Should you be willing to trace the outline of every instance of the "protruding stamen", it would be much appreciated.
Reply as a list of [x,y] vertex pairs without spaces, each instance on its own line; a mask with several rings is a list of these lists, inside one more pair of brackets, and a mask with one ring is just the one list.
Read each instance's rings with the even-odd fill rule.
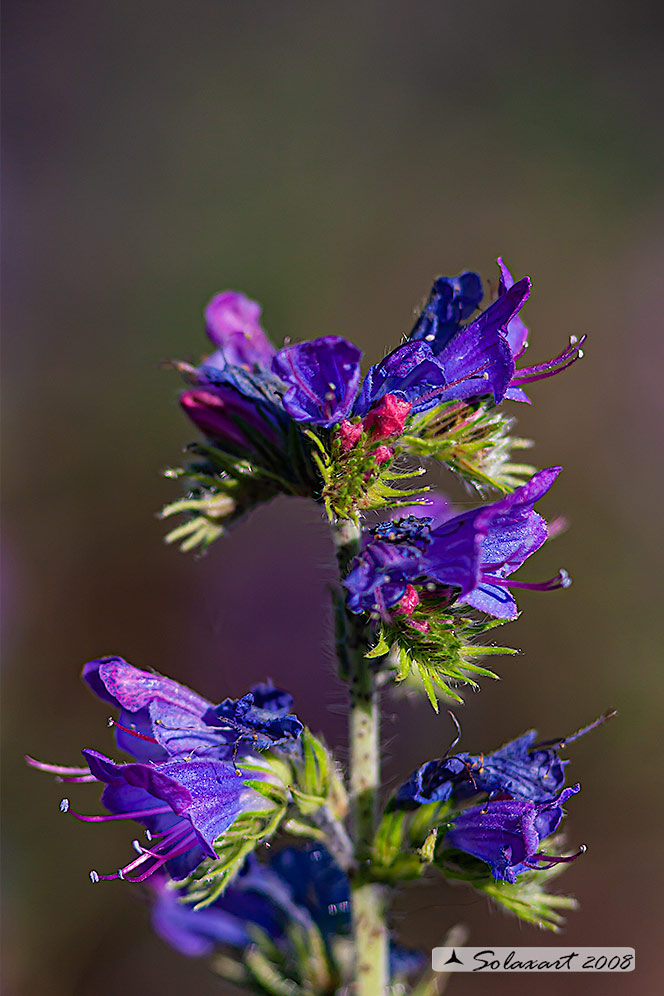
[[93,884],[97,884],[100,880],[100,877],[97,871],[93,870],[92,869],[89,873],[89,876],[90,880]]
[[[85,822],[104,822],[128,819],[140,819],[149,816],[172,814],[173,810],[169,806],[165,806],[154,808],[114,814],[90,815],[80,814],[70,809],[68,799],[63,799],[60,805],[61,812],[66,812],[78,819]],[[66,802],[66,807],[62,807]]]
[[539,852],[531,856],[524,864],[535,869],[551,867],[559,863],[569,863],[575,860],[587,852],[587,845],[581,844],[577,852],[571,855],[560,856],[547,854],[543,852]]
[[127,734],[146,741],[156,744],[160,743],[156,738],[141,733],[136,730],[126,727],[118,722],[109,717],[108,724],[110,726],[115,726]]
[[583,357],[584,353],[581,347],[588,336],[584,334],[579,341],[575,336],[570,337],[570,344],[561,354],[549,361],[517,370],[509,385],[517,387],[556,375],[561,372],[579,359]]
[[530,590],[547,591],[556,590],[560,588],[567,588],[571,586],[572,580],[568,572],[562,567],[557,575],[543,582],[525,582],[509,579],[511,578],[500,578],[482,571],[482,580],[492,584],[508,588],[517,588]]
[[88,776],[92,778],[89,767],[74,767],[58,765],[42,762],[26,754],[25,759],[28,765],[48,773],[64,776],[68,778],[72,776]]

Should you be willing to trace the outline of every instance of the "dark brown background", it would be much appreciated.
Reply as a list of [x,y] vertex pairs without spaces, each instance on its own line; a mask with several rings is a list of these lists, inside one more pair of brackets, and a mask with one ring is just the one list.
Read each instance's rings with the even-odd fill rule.
[[[344,752],[343,691],[332,674],[325,586],[333,571],[325,526],[311,503],[279,501],[255,514],[200,562],[165,548],[155,510],[178,492],[158,471],[176,460],[190,433],[177,408],[177,377],[158,368],[163,357],[197,357],[205,348],[200,311],[213,291],[234,286],[263,301],[265,324],[276,340],[335,332],[355,338],[373,360],[406,329],[433,276],[470,267],[492,277],[496,254],[533,277],[531,363],[555,354],[573,332],[591,331],[586,359],[561,378],[533,387],[534,406],[518,410],[521,431],[536,438],[535,462],[567,468],[543,510],[569,516],[573,528],[533,562],[531,576],[545,577],[564,563],[576,578],[570,592],[522,595],[523,618],[505,636],[525,653],[499,662],[504,681],[486,684],[461,713],[467,750],[490,749],[534,724],[545,737],[565,734],[615,704],[622,717],[569,750],[584,792],[569,804],[569,843],[588,842],[590,851],[561,880],[583,905],[569,920],[565,944],[636,945],[640,969],[632,978],[539,977],[538,993],[655,993],[662,974],[655,939],[661,928],[661,607],[656,546],[662,483],[654,424],[661,406],[662,140],[662,8],[646,3],[439,3],[101,2],[6,1],[5,517],[4,756],[5,990],[13,996],[140,996],[226,993],[202,964],[180,958],[152,935],[134,891],[118,882],[91,887],[87,871],[115,869],[128,853],[129,829],[78,825],[57,813],[61,787],[22,766],[23,752],[75,764],[82,745],[111,749],[105,706],[94,702],[78,681],[79,666],[90,657],[112,652],[180,678],[216,701],[269,674],[296,694],[300,714]],[[474,944],[555,942],[492,911],[470,892],[433,885],[406,891],[394,920],[403,940],[431,948],[454,921],[469,923]],[[449,742],[449,721],[435,718],[425,701],[387,703],[388,775],[394,782]],[[459,977],[449,990],[455,994],[531,992],[531,977]],[[71,791],[82,809],[95,810],[91,791]]]

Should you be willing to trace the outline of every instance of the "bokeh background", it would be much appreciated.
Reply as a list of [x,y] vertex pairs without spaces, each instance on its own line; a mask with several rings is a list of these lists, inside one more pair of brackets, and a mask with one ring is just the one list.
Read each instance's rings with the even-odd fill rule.
[[[114,870],[128,853],[127,827],[77,825],[57,812],[62,788],[22,765],[23,752],[76,765],[82,745],[111,749],[106,710],[81,687],[78,669],[91,657],[113,652],[176,677],[216,701],[269,674],[296,693],[298,713],[344,754],[343,690],[333,675],[326,587],[334,572],[326,527],[313,503],[281,500],[258,511],[200,561],[165,547],[156,509],[179,492],[160,474],[193,435],[177,409],[178,377],[159,365],[164,358],[197,358],[206,348],[200,312],[213,292],[232,286],[260,300],[274,341],[340,332],[359,342],[372,361],[398,340],[436,275],[471,268],[493,277],[496,254],[535,281],[527,311],[533,363],[559,352],[570,333],[591,332],[585,360],[559,378],[533,387],[534,406],[518,409],[520,432],[536,439],[535,462],[566,466],[543,511],[568,516],[573,528],[537,557],[538,577],[567,565],[576,582],[569,592],[522,594],[523,617],[505,637],[525,652],[500,661],[501,682],[488,683],[460,712],[466,750],[487,750],[535,724],[544,738],[569,733],[613,705],[621,717],[573,746],[571,772],[584,789],[568,806],[570,844],[587,841],[590,850],[559,882],[582,901],[562,937],[571,945],[635,945],[640,963],[635,977],[541,976],[538,993],[661,992],[661,734],[662,692],[658,538],[662,486],[657,419],[661,412],[663,227],[662,6],[645,2],[369,2],[110,0],[5,0],[5,224],[4,875],[5,991],[12,996],[129,996],[231,993],[198,962],[185,961],[152,935],[137,891],[118,883],[90,886],[88,869]],[[406,890],[393,919],[403,941],[431,948],[460,920],[478,945],[557,942],[493,911],[472,893],[435,884]],[[387,776],[394,783],[450,742],[450,720],[435,717],[425,701],[386,700]],[[531,991],[529,976],[455,977],[449,992],[463,996]],[[81,809],[95,810],[84,785],[75,793]]]

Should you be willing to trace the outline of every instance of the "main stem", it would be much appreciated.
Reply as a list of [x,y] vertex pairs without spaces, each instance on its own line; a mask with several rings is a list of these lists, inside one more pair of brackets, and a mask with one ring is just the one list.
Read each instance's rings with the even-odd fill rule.
[[[357,871],[351,878],[351,902],[355,957],[355,996],[385,996],[389,981],[388,935],[385,919],[385,888],[366,879],[370,866],[371,846],[376,829],[378,794],[380,787],[380,746],[378,693],[371,663],[365,656],[367,648],[366,627],[359,618],[344,613],[343,633],[339,633],[339,653],[342,669],[350,684],[349,742],[350,748],[350,798],[352,833]],[[350,522],[345,521],[335,526],[334,533],[341,573],[345,575],[349,562],[358,551],[360,530]]]

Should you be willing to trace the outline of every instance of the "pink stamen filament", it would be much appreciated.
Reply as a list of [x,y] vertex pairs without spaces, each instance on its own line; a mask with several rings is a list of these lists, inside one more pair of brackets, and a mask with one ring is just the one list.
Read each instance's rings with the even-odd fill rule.
[[418,405],[425,401],[437,396],[449,389],[479,376],[492,364],[489,360],[480,367],[468,374],[455,380],[446,383],[437,387],[425,394],[417,398]]
[[481,580],[489,583],[508,588],[518,588],[531,590],[550,591],[568,587],[571,583],[569,576],[564,570],[560,570],[559,574],[543,582],[525,582],[502,578],[486,573],[483,569],[481,573]]
[[173,812],[169,805],[157,808],[140,810],[116,814],[90,815],[80,814],[68,808],[63,808],[62,811],[67,812],[79,820],[86,822],[104,822],[128,819],[140,819],[149,816],[164,815]]
[[89,767],[74,767],[57,765],[39,761],[26,754],[25,759],[29,765],[45,772],[66,776],[90,776],[94,778],[91,774]]
[[511,386],[520,386],[527,383],[531,383],[541,379],[545,379],[561,372],[575,362],[583,355],[582,347],[587,337],[583,335],[579,341],[569,346],[558,356],[547,362],[523,368],[517,371],[510,382]]
[[585,845],[581,845],[578,851],[572,855],[562,856],[550,855],[543,852],[539,852],[533,855],[527,860],[522,863],[537,870],[538,866],[550,867],[558,863],[568,863],[573,861],[584,854],[587,849]]
[[143,734],[133,729],[124,726],[115,720],[111,720],[109,725],[114,725],[119,729],[128,734],[135,737],[155,744],[160,742],[154,737]]
[[[175,828],[174,827],[154,850],[144,848],[139,856],[113,874],[109,875],[97,876],[99,880],[113,880],[119,878],[134,883],[142,882],[170,860],[188,851],[196,842],[196,834],[187,820],[181,820]],[[149,861],[153,862],[140,876],[128,878],[127,874]],[[172,848],[164,853],[158,853],[168,847]]]

